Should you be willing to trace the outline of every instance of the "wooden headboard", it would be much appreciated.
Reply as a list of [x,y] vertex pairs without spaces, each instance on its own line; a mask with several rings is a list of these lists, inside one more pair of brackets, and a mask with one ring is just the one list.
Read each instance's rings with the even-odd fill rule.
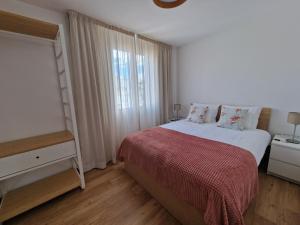
[[269,127],[269,124],[271,116],[272,109],[270,108],[262,108],[262,109],[259,119],[257,128],[260,129],[268,131]]
[[[257,127],[257,129],[265,130],[268,131],[269,125],[270,120],[271,116],[272,109],[270,108],[262,108],[262,109],[259,119]],[[218,121],[220,117],[222,105],[221,107],[220,105],[219,109],[216,119],[216,121]]]

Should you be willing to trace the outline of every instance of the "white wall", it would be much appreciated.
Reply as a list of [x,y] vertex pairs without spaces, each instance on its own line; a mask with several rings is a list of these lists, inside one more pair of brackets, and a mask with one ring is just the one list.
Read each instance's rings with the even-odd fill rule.
[[[6,35],[0,34],[0,106],[0,142],[58,131],[65,129],[63,119],[62,107],[59,93],[56,67],[54,59],[54,53],[52,45],[43,42],[30,41],[30,39],[10,38]],[[44,9],[13,0],[0,0],[0,10],[8,11],[34,18],[58,24],[62,24],[66,27],[66,17],[64,14]],[[55,165],[23,175],[17,177],[0,184],[8,190],[12,189],[48,175],[54,174],[71,166],[70,162],[66,162]]]
[[[237,25],[231,27],[223,31],[204,38],[185,46],[180,47],[178,53],[179,75],[179,101],[187,106],[191,102],[195,101],[213,103],[256,105],[265,106],[273,108],[273,114],[271,119],[270,130],[273,133],[292,133],[292,126],[287,123],[287,112],[292,111],[300,111],[300,25],[299,27],[300,15],[299,11],[300,5],[300,1],[288,0],[277,0],[269,4],[268,9],[263,10]],[[300,127],[297,133],[300,134]]]
[[0,78],[0,101],[1,105],[0,116],[0,142],[2,142],[59,131],[65,129],[63,117],[63,112],[59,89],[58,77],[53,44],[49,42],[38,41],[11,35],[0,33],[0,68],[1,73]]

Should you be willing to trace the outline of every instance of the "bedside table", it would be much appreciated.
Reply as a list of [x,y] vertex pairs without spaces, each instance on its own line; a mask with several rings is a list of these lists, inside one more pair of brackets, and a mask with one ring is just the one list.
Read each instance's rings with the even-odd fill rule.
[[273,139],[271,145],[271,149],[269,162],[268,167],[268,172],[266,173],[273,175],[278,176],[284,179],[300,184],[300,144],[295,144],[286,142],[286,139],[290,137],[286,135],[276,135]]

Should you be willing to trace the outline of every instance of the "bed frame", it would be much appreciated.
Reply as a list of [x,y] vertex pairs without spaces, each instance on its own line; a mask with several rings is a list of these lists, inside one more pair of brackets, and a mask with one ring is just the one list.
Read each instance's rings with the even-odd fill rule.
[[[126,172],[131,176],[142,186],[164,207],[178,220],[184,225],[205,225],[203,218],[203,213],[186,202],[179,199],[172,193],[167,189],[158,184],[154,179],[148,175],[142,170],[129,162],[125,162],[124,164]],[[271,114],[271,108],[263,108],[260,116],[257,128],[264,130],[268,130],[269,123]],[[254,199],[244,215],[245,223],[250,225],[252,222],[256,202]],[[220,109],[217,117],[217,119],[220,115]]]

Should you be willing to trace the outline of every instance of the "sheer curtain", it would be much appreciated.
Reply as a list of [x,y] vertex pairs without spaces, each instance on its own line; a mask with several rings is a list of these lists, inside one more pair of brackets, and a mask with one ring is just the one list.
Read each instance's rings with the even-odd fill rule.
[[[168,62],[170,49],[155,43],[140,39],[129,33],[128,34],[111,29],[88,17],[72,11],[69,15],[70,25],[71,55],[75,102],[84,168],[86,170],[94,168],[105,168],[108,161],[116,162],[116,151],[124,137],[132,132],[161,124],[167,120],[171,105],[170,96],[170,74]],[[167,55],[163,50],[167,48]]]

